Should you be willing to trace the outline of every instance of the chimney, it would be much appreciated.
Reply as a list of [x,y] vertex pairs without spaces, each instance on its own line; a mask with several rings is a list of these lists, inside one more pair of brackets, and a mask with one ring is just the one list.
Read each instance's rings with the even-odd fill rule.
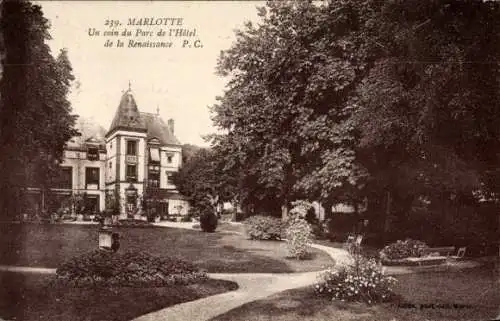
[[174,121],[173,119],[169,119],[168,122],[168,126],[170,129],[173,134],[174,132]]

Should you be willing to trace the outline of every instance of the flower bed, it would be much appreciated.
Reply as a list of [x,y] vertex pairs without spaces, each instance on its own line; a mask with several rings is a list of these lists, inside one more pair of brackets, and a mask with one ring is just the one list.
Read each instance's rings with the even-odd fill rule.
[[99,250],[75,257],[64,263],[58,268],[56,273],[58,282],[78,287],[83,286],[120,286],[143,287],[156,287],[177,284],[187,284],[196,283],[201,281],[207,279],[207,274],[192,264],[182,260],[174,258],[158,258],[142,252],[115,253]]
[[421,257],[425,249],[428,248],[427,244],[421,241],[409,239],[403,241],[399,240],[384,247],[380,252],[380,257],[383,263],[392,262],[399,262],[407,258],[414,257]]

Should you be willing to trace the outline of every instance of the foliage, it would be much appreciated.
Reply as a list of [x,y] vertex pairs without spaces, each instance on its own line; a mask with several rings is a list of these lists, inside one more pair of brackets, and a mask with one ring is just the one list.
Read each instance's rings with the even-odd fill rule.
[[404,241],[399,240],[384,247],[380,252],[380,256],[382,260],[389,260],[402,259],[410,257],[421,257],[424,249],[428,248],[427,243],[417,240],[407,239]]
[[186,215],[181,217],[181,222],[192,222],[192,219],[190,215]]
[[303,200],[298,200],[291,203],[292,208],[291,209],[288,215],[290,219],[301,218],[306,218],[306,217],[308,213],[313,207],[311,203]]
[[200,217],[200,226],[202,231],[211,233],[215,231],[217,227],[218,223],[218,219],[216,215],[213,212],[209,211],[205,211]]
[[[259,204],[268,199],[288,207],[290,202],[304,194],[310,199],[338,197],[341,193],[340,187],[355,183],[357,170],[353,165],[353,128],[339,123],[349,115],[344,104],[355,83],[359,82],[358,75],[364,72],[363,51],[355,49],[357,40],[348,33],[364,22],[364,4],[355,5],[352,1],[321,3],[289,2],[268,2],[266,7],[258,9],[262,22],[256,26],[248,22],[243,30],[237,31],[237,41],[232,47],[221,54],[218,65],[219,74],[230,77],[228,88],[217,104],[211,107],[214,122],[225,134],[213,137],[214,150],[226,160],[226,169],[239,179],[238,185],[244,190],[244,201]],[[333,12],[339,16],[332,19]]]
[[[500,121],[498,110],[500,95],[498,89],[499,69],[490,67],[498,64],[498,45],[500,8],[498,2],[488,1],[443,1],[397,2],[385,2],[377,12],[378,22],[373,27],[372,39],[385,53],[376,59],[362,83],[357,89],[357,107],[351,119],[359,131],[358,159],[371,175],[367,188],[371,191],[372,207],[400,220],[411,219],[407,214],[413,199],[423,196],[433,204],[459,203],[455,195],[471,195],[474,190],[495,190],[499,186],[491,183],[499,173],[492,168],[498,168],[499,127],[495,125]],[[385,231],[398,229],[387,224]],[[377,199],[382,199],[382,205],[377,204]]]
[[289,256],[298,259],[302,259],[306,258],[309,253],[309,247],[312,242],[313,235],[312,230],[310,226],[305,219],[299,217],[295,217],[288,223],[285,232],[287,245]]
[[389,301],[395,298],[393,290],[393,286],[397,280],[393,277],[384,275],[381,264],[372,259],[367,259],[360,255],[354,255],[352,264],[335,269],[331,268],[322,274],[320,281],[315,286],[315,292],[321,296],[325,296],[331,300],[352,301],[358,301],[370,304]]
[[181,193],[189,198],[191,206],[191,210],[195,215],[199,215],[207,210],[215,210],[217,206],[220,202],[232,200],[232,191],[230,185],[230,177],[219,168],[217,162],[216,155],[209,149],[204,148],[194,152],[180,170],[174,174],[173,179],[175,184]]
[[246,234],[250,239],[255,240],[281,240],[284,232],[283,233],[284,226],[283,222],[278,218],[267,216],[260,215],[256,215],[248,218],[243,222],[245,229]]
[[200,270],[195,266],[185,261],[171,257],[167,258],[154,257],[143,252],[114,253],[100,250],[77,256],[64,263],[57,270],[57,281],[75,286],[125,286],[140,287],[163,286],[178,284],[185,284],[196,283],[207,278],[206,272]]
[[222,134],[212,136],[213,149],[236,184],[242,202],[249,207],[272,207],[279,203],[286,209],[294,199],[320,200],[328,212],[337,201],[356,206],[367,197],[372,222],[380,222],[377,233],[396,231],[392,218],[409,222],[412,201],[422,196],[435,203],[458,203],[454,197],[461,194],[469,196],[478,189],[492,195],[500,195],[497,185],[500,141],[500,114],[496,112],[500,104],[499,71],[498,66],[500,3],[492,1],[397,1],[348,0],[319,2],[303,1],[270,2],[259,10],[260,24],[247,23],[243,29],[236,32],[237,40],[229,49],[222,52],[218,64],[218,73],[229,80],[225,93],[211,109],[213,121]]
[[75,117],[71,114],[71,107],[67,97],[73,79],[72,70],[66,50],[62,50],[56,58],[52,56],[46,41],[50,39],[48,19],[44,18],[40,5],[34,5],[27,1],[3,1],[0,7],[1,12],[0,31],[3,40],[2,53],[2,81],[0,85],[0,155],[1,188],[7,195],[0,200],[3,215],[17,215],[21,203],[18,199],[23,188],[33,186],[47,188],[51,185],[51,177],[55,176],[62,157],[65,143],[78,132],[74,129]]

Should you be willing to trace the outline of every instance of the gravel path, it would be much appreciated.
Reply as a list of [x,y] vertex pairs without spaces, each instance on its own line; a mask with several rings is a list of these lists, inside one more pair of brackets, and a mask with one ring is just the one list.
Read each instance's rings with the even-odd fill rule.
[[[298,288],[314,284],[316,282],[321,271],[317,272],[295,273],[255,273],[223,274],[219,273],[209,274],[210,278],[228,280],[238,283],[239,287],[237,290],[177,305],[144,315],[132,321],[180,320],[201,321],[205,321],[229,311],[246,303],[261,299],[277,293],[291,289]],[[344,250],[313,244],[312,247],[325,251],[334,259],[337,265],[345,264],[350,261],[347,252]]]

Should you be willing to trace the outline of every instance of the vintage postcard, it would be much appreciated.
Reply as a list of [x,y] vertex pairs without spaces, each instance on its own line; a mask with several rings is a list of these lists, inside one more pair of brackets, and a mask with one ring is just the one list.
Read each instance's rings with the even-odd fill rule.
[[0,288],[0,320],[93,321],[126,321],[377,320],[391,321],[500,320],[499,228],[500,194],[500,68],[500,4],[495,1],[396,1],[392,0],[268,1],[5,1],[0,1]]

